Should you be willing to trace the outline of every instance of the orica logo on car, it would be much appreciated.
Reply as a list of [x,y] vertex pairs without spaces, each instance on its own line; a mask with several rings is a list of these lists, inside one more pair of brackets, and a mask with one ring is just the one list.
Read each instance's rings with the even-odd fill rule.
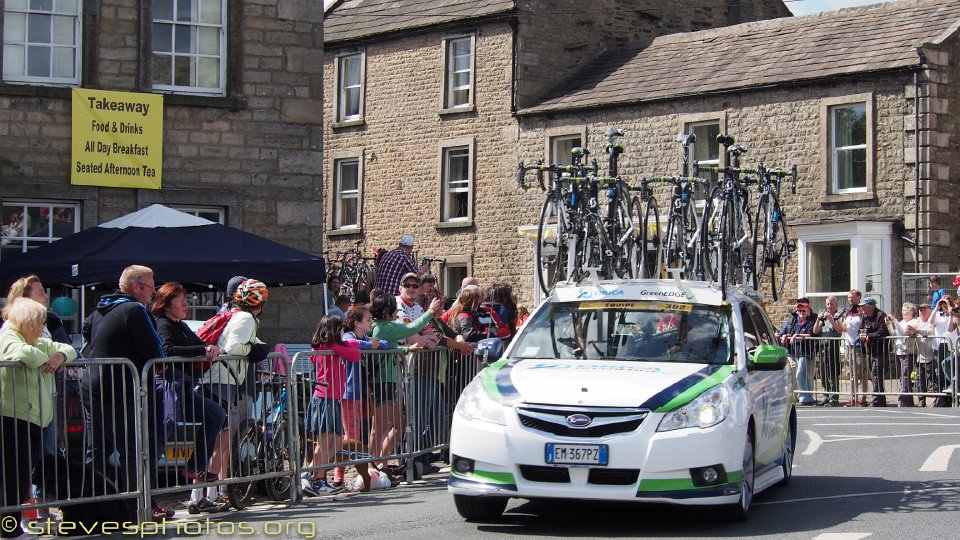
[[588,416],[583,414],[574,414],[567,417],[566,418],[567,423],[573,427],[586,427],[592,423],[592,419]]
[[618,296],[624,296],[624,291],[620,289],[614,290],[593,290],[582,288],[578,292],[577,299],[585,299]]

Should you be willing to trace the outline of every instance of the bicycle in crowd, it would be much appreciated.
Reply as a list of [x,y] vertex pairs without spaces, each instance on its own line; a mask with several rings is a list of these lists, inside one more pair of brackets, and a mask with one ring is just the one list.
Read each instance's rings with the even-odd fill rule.
[[336,276],[340,281],[340,287],[339,294],[348,296],[352,302],[358,292],[368,292],[372,286],[373,258],[364,257],[361,247],[364,242],[363,238],[354,242],[355,247],[352,251],[340,252],[335,259],[329,258],[330,250],[324,251],[328,276]]

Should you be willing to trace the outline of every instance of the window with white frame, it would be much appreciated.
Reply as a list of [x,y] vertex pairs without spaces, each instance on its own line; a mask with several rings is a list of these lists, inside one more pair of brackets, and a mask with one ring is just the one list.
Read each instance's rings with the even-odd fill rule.
[[867,155],[868,151],[867,140],[867,108],[865,102],[856,104],[840,105],[829,107],[830,131],[829,137],[830,145],[830,169],[832,192],[837,194],[867,191]]
[[359,158],[335,160],[334,199],[334,229],[355,228],[359,226],[360,164]]
[[223,225],[225,222],[225,213],[224,208],[219,207],[176,205],[169,205],[179,211]]
[[153,0],[153,41],[152,74],[153,89],[205,95],[225,95],[226,33],[227,0]]
[[442,221],[466,221],[471,219],[472,187],[472,151],[470,146],[445,147],[442,152],[442,190],[441,217]]
[[[694,172],[694,163],[704,166],[720,166],[719,144],[716,137],[720,134],[720,120],[712,120],[703,122],[689,123],[686,132],[695,135],[695,141],[690,149],[689,156],[690,161],[688,175],[692,176]],[[702,170],[698,170],[697,176],[709,180],[711,185],[716,185],[718,181],[718,173]],[[699,200],[707,197],[707,187],[702,184],[696,184],[695,198]]]
[[24,202],[3,200],[0,210],[2,221],[0,228],[0,261],[7,260],[27,251],[55,241],[79,231],[79,204],[62,202]]
[[44,83],[75,85],[80,83],[80,77],[82,4],[80,0],[4,0],[3,33],[4,38],[3,61],[3,80],[9,82]]
[[876,297],[881,308],[888,311],[890,307],[892,271],[889,264],[882,264],[890,260],[892,228],[891,223],[873,222],[859,222],[809,226],[795,226],[799,247],[799,296],[809,297],[812,305],[817,309],[823,307],[826,297],[833,295],[842,299],[851,288],[858,288],[865,296]]
[[582,146],[582,137],[578,134],[576,135],[563,135],[551,137],[550,142],[550,156],[548,156],[548,163],[566,165],[571,164],[572,160],[572,149],[578,147]]
[[364,57],[363,53],[336,56],[335,76],[337,81],[336,122],[347,122],[362,119],[364,91],[363,85],[364,73]]
[[444,109],[466,108],[472,106],[474,101],[473,97],[474,43],[474,35],[444,40],[445,58]]

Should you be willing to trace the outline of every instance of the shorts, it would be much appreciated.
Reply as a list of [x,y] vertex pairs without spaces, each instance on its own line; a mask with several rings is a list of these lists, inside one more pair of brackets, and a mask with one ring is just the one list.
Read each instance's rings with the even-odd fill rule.
[[397,401],[397,383],[393,382],[376,382],[372,384],[372,396],[374,405],[380,405],[393,403]]
[[306,432],[310,434],[329,433],[339,435],[343,435],[344,431],[342,421],[342,413],[340,400],[335,398],[327,398],[312,396],[306,416],[305,424]]
[[201,394],[221,406],[226,412],[226,426],[231,436],[235,434],[242,421],[252,417],[253,400],[237,386],[224,383],[205,383],[198,386]]

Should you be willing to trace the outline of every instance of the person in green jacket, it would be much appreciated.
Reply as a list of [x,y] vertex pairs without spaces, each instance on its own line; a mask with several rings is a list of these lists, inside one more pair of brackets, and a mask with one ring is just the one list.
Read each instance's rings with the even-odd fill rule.
[[[0,367],[0,408],[2,459],[3,488],[0,506],[16,506],[27,499],[31,485],[30,475],[42,452],[42,429],[52,422],[54,414],[54,372],[64,364],[76,359],[76,351],[70,346],[42,337],[47,322],[47,310],[45,306],[29,298],[22,297],[15,299],[7,314],[7,320],[0,332],[0,362],[17,362],[23,365]],[[19,526],[2,529],[2,537],[19,536],[22,532]],[[21,512],[3,513],[2,519],[5,524],[12,516],[19,525]]]
[[[370,437],[371,454],[382,456],[392,455],[405,421],[398,393],[399,374],[397,367],[398,356],[394,354],[378,354],[372,361],[373,374],[370,379],[373,392],[374,409]],[[370,336],[388,342],[384,349],[398,349],[404,353],[410,352],[420,349],[419,345],[397,347],[397,341],[419,333],[443,308],[441,298],[434,299],[421,317],[407,324],[397,322],[398,308],[396,299],[393,295],[381,294],[370,304],[370,311],[375,321]],[[380,441],[380,448],[375,447]]]

